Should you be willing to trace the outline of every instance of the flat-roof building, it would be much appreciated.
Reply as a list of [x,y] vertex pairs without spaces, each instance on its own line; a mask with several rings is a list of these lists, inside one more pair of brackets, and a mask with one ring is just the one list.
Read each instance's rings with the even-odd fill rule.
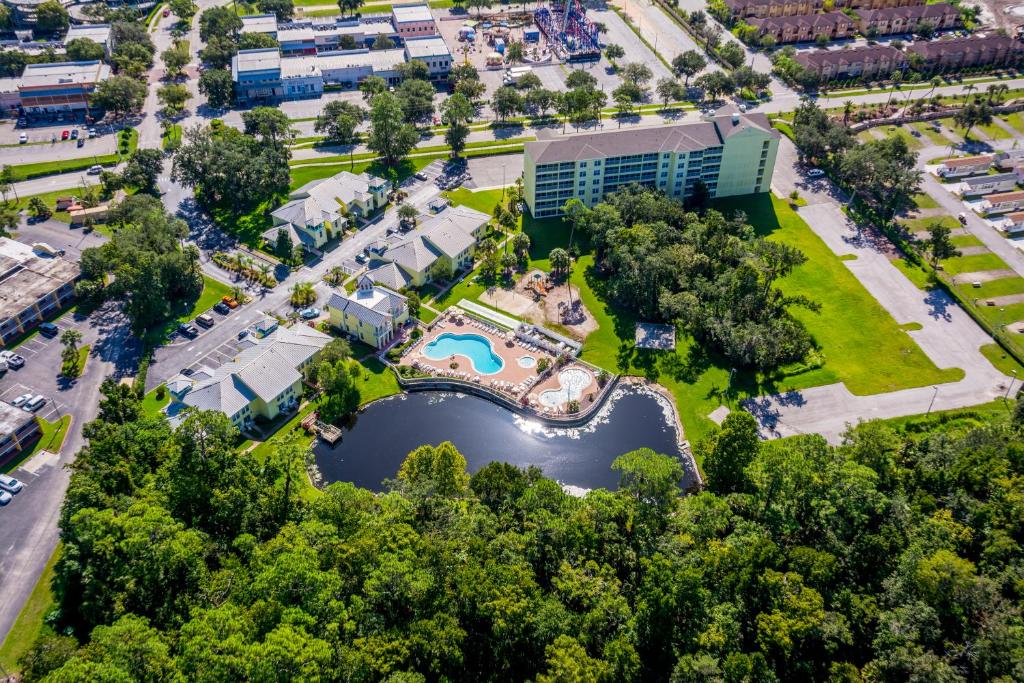
[[40,426],[34,415],[0,400],[0,464],[10,460],[17,454],[21,452],[41,434]]
[[429,70],[431,78],[446,78],[450,72],[453,59],[450,51],[444,40],[440,37],[421,37],[408,39],[405,45],[405,58],[410,61],[415,60],[425,63]]
[[74,111],[88,109],[89,100],[97,84],[110,77],[110,67],[99,61],[82,61],[70,62],[30,64],[25,67],[19,86],[19,95],[22,108],[28,113],[42,113]]
[[0,238],[0,342],[7,344],[32,329],[50,315],[64,308],[74,298],[74,284],[80,273],[79,265],[58,257],[40,256],[28,246],[8,238]]
[[281,52],[283,56],[301,55],[313,55],[317,52],[314,34],[314,30],[309,27],[301,28],[278,29],[276,39],[279,43]]
[[242,24],[241,33],[260,33],[269,35],[276,39],[278,28],[276,14],[270,13],[268,14],[250,15],[241,17]]
[[392,6],[392,22],[397,33],[403,38],[434,35],[438,33],[436,24],[428,6],[424,4],[415,4],[413,5],[398,5]]
[[65,46],[72,41],[78,39],[86,39],[103,46],[107,55],[109,56],[111,47],[110,42],[111,28],[111,24],[73,24],[69,28],[64,40]]
[[620,188],[633,183],[654,187],[677,199],[692,195],[698,181],[703,181],[712,198],[766,192],[770,186],[780,135],[761,113],[743,114],[723,108],[709,120],[652,128],[568,136],[525,144],[524,161],[524,191],[526,204],[534,217],[560,216],[565,202],[574,198],[591,207]]

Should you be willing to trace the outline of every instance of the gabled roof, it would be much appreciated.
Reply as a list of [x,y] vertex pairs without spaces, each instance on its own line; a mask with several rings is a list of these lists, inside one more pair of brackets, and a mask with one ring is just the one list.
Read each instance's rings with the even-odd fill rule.
[[343,294],[335,291],[329,299],[326,306],[354,316],[359,320],[375,327],[380,327],[389,323],[393,317],[393,312],[397,312],[406,301],[406,297],[383,287],[372,285],[368,287],[364,285],[351,294]]
[[405,287],[410,283],[411,279],[403,270],[394,263],[389,262],[381,265],[371,270],[367,271],[366,276],[371,278],[373,282],[390,288],[395,290],[399,290]]
[[[309,233],[304,230],[297,229],[296,224],[290,220],[280,225],[274,226],[263,233],[263,239],[272,245],[276,244],[277,237],[280,230],[284,230],[289,236],[293,245],[301,243],[312,248],[318,248],[314,239]],[[303,222],[301,225],[306,226]]]
[[1016,182],[1017,178],[1017,174],[1010,172],[1002,173],[988,175],[983,175],[964,179],[962,182],[970,186],[978,186],[993,183],[1012,181]]
[[926,41],[919,41],[909,45],[907,49],[918,54],[926,60],[936,59],[946,54],[962,52],[966,53],[979,52],[986,52],[990,53],[1005,50],[1020,51],[1024,45],[1019,41],[1008,36],[994,35],[987,36],[972,36],[957,38]]
[[297,225],[311,226],[339,220],[343,214],[345,206],[355,200],[368,201],[372,196],[373,191],[387,186],[387,181],[366,173],[358,174],[343,171],[331,177],[312,181],[292,193],[290,201],[272,212],[272,216],[282,221]]
[[980,155],[968,157],[944,159],[940,164],[948,168],[954,168],[990,164],[994,161],[994,157],[990,155]]
[[390,248],[384,253],[385,257],[412,272],[421,272],[430,267],[442,253],[424,240],[418,235],[405,240]]

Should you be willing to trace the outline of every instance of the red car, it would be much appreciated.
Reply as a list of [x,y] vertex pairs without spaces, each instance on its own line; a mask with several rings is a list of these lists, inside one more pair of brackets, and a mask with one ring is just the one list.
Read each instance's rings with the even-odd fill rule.
[[61,135],[61,139],[63,140],[67,140],[69,138],[70,134],[69,130],[63,130]]

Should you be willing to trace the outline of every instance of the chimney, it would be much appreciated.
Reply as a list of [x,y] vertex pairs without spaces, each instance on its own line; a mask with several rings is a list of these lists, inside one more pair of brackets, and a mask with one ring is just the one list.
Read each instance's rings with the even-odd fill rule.
[[740,120],[740,115],[738,112],[734,112],[731,117],[732,121],[732,123],[734,126],[739,124]]

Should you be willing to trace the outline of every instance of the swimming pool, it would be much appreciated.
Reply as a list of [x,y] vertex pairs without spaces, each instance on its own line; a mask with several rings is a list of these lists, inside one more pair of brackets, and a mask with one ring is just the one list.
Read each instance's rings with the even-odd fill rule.
[[465,357],[469,360],[475,372],[482,375],[488,375],[498,373],[503,367],[503,360],[493,352],[491,342],[485,337],[475,334],[456,334],[445,332],[425,346],[423,350],[423,355],[432,360],[446,360],[453,355]]
[[537,363],[536,358],[529,356],[523,356],[519,358],[517,362],[520,367],[528,369],[536,367]]
[[542,405],[551,408],[556,408],[573,400],[577,400],[582,396],[583,392],[592,382],[592,377],[590,373],[580,368],[570,367],[560,372],[558,376],[560,385],[559,389],[550,389],[540,393],[539,400]]

